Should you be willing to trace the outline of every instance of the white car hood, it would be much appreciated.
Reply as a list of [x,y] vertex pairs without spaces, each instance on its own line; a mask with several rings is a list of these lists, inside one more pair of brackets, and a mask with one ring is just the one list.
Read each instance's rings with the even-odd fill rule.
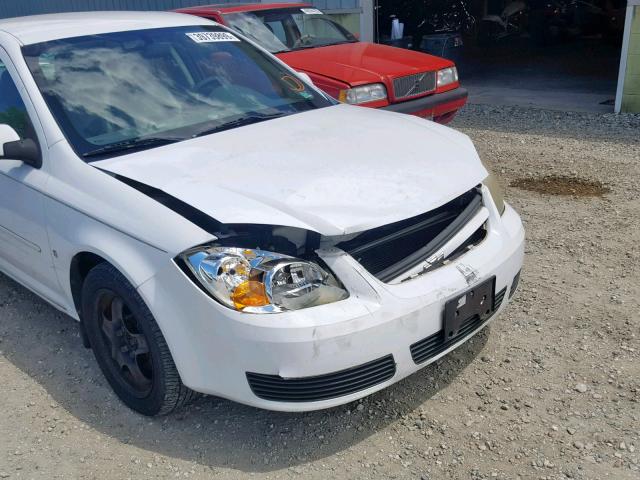
[[468,137],[451,129],[416,117],[345,105],[339,105],[263,122],[157,148],[93,163],[97,167],[159,189],[223,223],[241,223],[291,226],[315,231],[324,235],[342,235],[377,227],[424,213],[449,201],[478,184],[488,175]]

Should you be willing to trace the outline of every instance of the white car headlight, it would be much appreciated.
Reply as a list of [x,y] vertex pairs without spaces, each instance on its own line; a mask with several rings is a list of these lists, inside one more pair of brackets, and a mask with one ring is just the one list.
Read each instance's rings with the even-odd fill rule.
[[386,87],[382,84],[370,84],[356,87],[340,91],[338,100],[344,103],[353,104],[359,104],[374,101],[383,100],[387,100],[387,94]]
[[442,87],[454,83],[458,82],[458,73],[456,67],[450,67],[438,71],[437,76],[437,87]]
[[193,248],[179,256],[205,290],[221,303],[232,309],[249,313],[274,313],[305,308],[334,302],[348,298],[348,293],[332,274],[313,262],[281,254],[260,250],[229,247],[204,247]]

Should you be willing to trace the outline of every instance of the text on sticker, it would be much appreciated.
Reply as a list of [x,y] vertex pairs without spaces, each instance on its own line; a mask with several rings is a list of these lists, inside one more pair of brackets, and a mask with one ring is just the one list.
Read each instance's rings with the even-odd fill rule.
[[240,41],[237,37],[232,34],[228,32],[208,32],[200,32],[186,33],[186,35],[196,43],[226,42],[233,41]]

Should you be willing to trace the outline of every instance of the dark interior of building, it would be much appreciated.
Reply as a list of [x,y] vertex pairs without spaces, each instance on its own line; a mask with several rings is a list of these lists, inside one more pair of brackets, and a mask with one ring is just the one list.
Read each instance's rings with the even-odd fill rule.
[[[378,42],[419,50],[452,59],[457,64],[463,84],[469,89],[472,103],[535,105],[552,108],[600,112],[613,111],[624,22],[625,0],[377,0],[375,34]],[[392,35],[392,23],[395,18],[404,25],[402,36]]]

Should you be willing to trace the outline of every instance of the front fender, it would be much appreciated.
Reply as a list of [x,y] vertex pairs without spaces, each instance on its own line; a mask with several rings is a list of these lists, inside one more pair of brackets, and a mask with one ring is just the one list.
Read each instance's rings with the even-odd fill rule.
[[80,160],[65,142],[59,142],[50,152],[50,162],[44,167],[50,169],[50,175],[44,191],[48,233],[53,262],[62,291],[67,302],[65,306],[72,317],[76,314],[70,283],[70,269],[72,260],[78,253],[87,252],[97,255],[108,261],[122,273],[135,288],[141,285],[178,254],[190,247],[211,241],[214,237],[177,213],[112,176]]
[[142,242],[69,207],[51,199],[46,206],[46,212],[49,219],[48,231],[53,258],[53,262],[63,295],[66,301],[65,308],[68,313],[79,321],[73,298],[71,276],[71,267],[74,257],[81,253],[90,253],[98,256],[109,262],[123,274],[132,285],[136,288],[154,275],[156,271],[162,269],[173,258],[170,253]]

